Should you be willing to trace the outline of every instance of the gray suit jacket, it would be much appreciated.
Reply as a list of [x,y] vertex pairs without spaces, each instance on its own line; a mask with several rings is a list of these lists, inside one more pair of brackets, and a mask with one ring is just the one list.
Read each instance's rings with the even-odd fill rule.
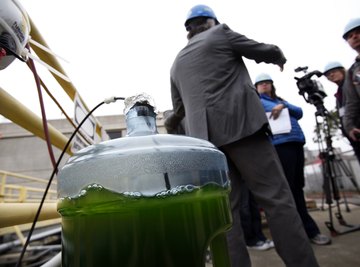
[[345,82],[343,88],[343,96],[345,96],[345,105],[344,126],[347,133],[348,133],[354,128],[360,128],[360,69],[360,56],[358,56],[353,64],[349,69],[347,73]]
[[253,134],[268,123],[264,110],[244,63],[242,57],[255,60],[257,63],[262,62],[278,64],[284,64],[286,60],[281,50],[277,46],[257,42],[231,30],[226,24],[220,24],[192,37],[187,44],[178,54],[171,69],[171,92],[174,111],[177,116],[185,118],[186,135],[208,140],[218,147],[228,144]]

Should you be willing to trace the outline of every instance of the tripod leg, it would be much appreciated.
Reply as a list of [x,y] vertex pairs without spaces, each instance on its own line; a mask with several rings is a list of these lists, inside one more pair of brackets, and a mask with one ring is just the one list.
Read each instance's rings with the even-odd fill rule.
[[[336,180],[335,170],[335,165],[332,165],[338,162],[336,161],[331,161],[335,158],[330,158],[330,160],[327,164],[328,178],[330,181],[331,186],[335,201],[336,201],[337,211],[335,215],[338,220],[339,224],[347,227],[347,229],[343,231],[339,231],[335,230],[332,219],[332,216],[330,222],[325,223],[331,232],[332,236],[339,235],[349,233],[351,232],[360,230],[360,225],[351,225],[347,223],[346,222],[343,217],[341,213],[339,198],[340,199],[339,191],[337,183],[337,181],[338,181],[342,182],[340,180]],[[344,196],[345,203],[347,203],[346,200],[346,196]],[[343,185],[341,184],[341,185],[343,189]]]
[[336,171],[335,166],[334,157],[326,157],[324,163],[323,167],[324,175],[324,190],[327,196],[327,202],[329,205],[329,213],[330,221],[325,223],[328,228],[333,236],[334,236],[340,233],[335,230],[333,222],[331,205],[332,203],[331,192],[336,203],[337,211],[335,214],[338,220],[340,225],[346,226],[350,227],[345,221],[341,213],[340,202],[340,194],[339,189],[336,178]]
[[323,211],[326,209],[324,208],[325,202],[325,192],[323,189],[322,195],[321,210]]
[[[341,191],[343,196],[345,207],[347,212],[350,212],[350,207],[349,207],[347,198],[344,185],[341,179],[342,175],[341,169],[341,165],[339,161],[336,158],[334,161],[334,177],[336,185],[338,185],[338,189],[339,187]],[[340,200],[340,195],[339,198]]]
[[343,190],[343,197],[346,210],[346,212],[350,212],[351,211],[348,203],[346,194]]
[[326,203],[331,206],[332,202],[331,186],[330,181],[330,167],[328,162],[326,161],[324,162],[323,163],[323,174],[324,178],[323,183],[323,189],[325,197]]
[[337,232],[334,227],[332,213],[332,204],[331,183],[330,179],[331,173],[331,169],[328,160],[324,160],[322,167],[324,180],[323,181],[323,189],[326,201],[328,205],[329,213],[329,221],[325,222],[325,224],[329,230],[332,236],[336,236]]
[[[326,109],[322,105],[321,114],[319,111],[319,107],[315,114],[316,122],[316,130],[318,138],[321,142],[320,126],[323,126],[323,132],[325,136],[326,150],[320,150],[320,144],[319,147],[319,156],[322,160],[322,168],[324,180],[323,188],[326,199],[326,202],[329,206],[329,221],[325,222],[325,224],[328,228],[333,236],[348,233],[354,231],[360,230],[360,225],[353,226],[347,224],[342,216],[339,203],[340,197],[339,190],[336,179],[335,167],[334,163],[338,162],[345,172],[352,182],[359,193],[360,191],[358,186],[355,180],[344,164],[342,164],[343,162],[336,161],[336,157],[332,145],[330,130],[330,126],[329,122],[330,118],[329,114]],[[332,215],[332,197],[336,201],[337,211],[336,216],[340,224],[348,227],[348,229],[344,231],[337,231],[334,227]],[[318,122],[318,116],[322,116],[324,119],[322,125]],[[344,194],[345,203],[347,206],[346,197]]]
[[[339,222],[339,224],[344,225],[346,226],[347,224],[343,218],[342,213],[341,215],[340,200],[340,193],[338,183],[340,183],[340,186],[343,190],[343,185],[341,182],[341,180],[337,179],[339,175],[336,175],[336,161],[334,161],[334,157],[330,157],[328,165],[329,165],[329,176],[333,193],[335,201],[336,201],[337,211],[335,214]],[[347,200],[345,194],[344,197],[344,202],[346,206],[347,210],[349,210],[349,208],[347,204]]]
[[338,233],[334,227],[332,214],[332,210],[330,204],[329,206],[329,217],[330,221],[326,221],[325,224],[329,230],[331,234],[331,236],[335,237],[336,235],[337,237]]

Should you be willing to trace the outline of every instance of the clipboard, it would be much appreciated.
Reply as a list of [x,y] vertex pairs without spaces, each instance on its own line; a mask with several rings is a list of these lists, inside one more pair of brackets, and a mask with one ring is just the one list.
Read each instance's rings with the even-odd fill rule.
[[271,112],[266,112],[266,115],[268,119],[270,126],[271,130],[274,135],[279,134],[290,133],[291,129],[291,124],[289,112],[288,108],[284,108],[281,112],[278,118],[275,120],[272,118],[270,118]]

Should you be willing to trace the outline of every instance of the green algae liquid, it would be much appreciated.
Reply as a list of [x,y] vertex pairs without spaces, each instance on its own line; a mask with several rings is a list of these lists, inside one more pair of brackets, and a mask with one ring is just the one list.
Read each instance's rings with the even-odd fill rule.
[[231,216],[228,197],[229,189],[221,187],[216,184],[208,184],[202,187],[184,186],[149,197],[134,193],[127,193],[121,194],[109,191],[98,185],[91,185],[84,189],[77,197],[60,199],[58,205],[58,210],[62,217],[62,266],[90,266],[163,267],[205,267],[205,251],[212,241],[225,233],[231,227]]

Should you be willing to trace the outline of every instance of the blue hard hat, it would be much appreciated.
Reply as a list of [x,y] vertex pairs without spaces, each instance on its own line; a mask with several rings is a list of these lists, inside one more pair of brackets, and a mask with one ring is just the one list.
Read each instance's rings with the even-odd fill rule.
[[347,40],[347,36],[349,32],[359,27],[360,27],[360,18],[353,18],[355,19],[351,19],[346,25],[344,29],[343,37],[346,41]]
[[187,16],[185,23],[185,28],[188,24],[189,20],[199,17],[204,17],[213,18],[216,22],[216,24],[220,24],[219,23],[213,10],[209,7],[205,5],[197,5],[193,7],[192,7],[188,13]]
[[260,74],[256,77],[254,85],[256,86],[259,82],[268,81],[274,82],[273,81],[270,75],[269,75],[265,73],[262,73]]
[[327,75],[326,74],[327,72],[334,69],[344,68],[344,67],[341,63],[336,61],[331,61],[333,62],[329,62],[324,68],[323,74]]

